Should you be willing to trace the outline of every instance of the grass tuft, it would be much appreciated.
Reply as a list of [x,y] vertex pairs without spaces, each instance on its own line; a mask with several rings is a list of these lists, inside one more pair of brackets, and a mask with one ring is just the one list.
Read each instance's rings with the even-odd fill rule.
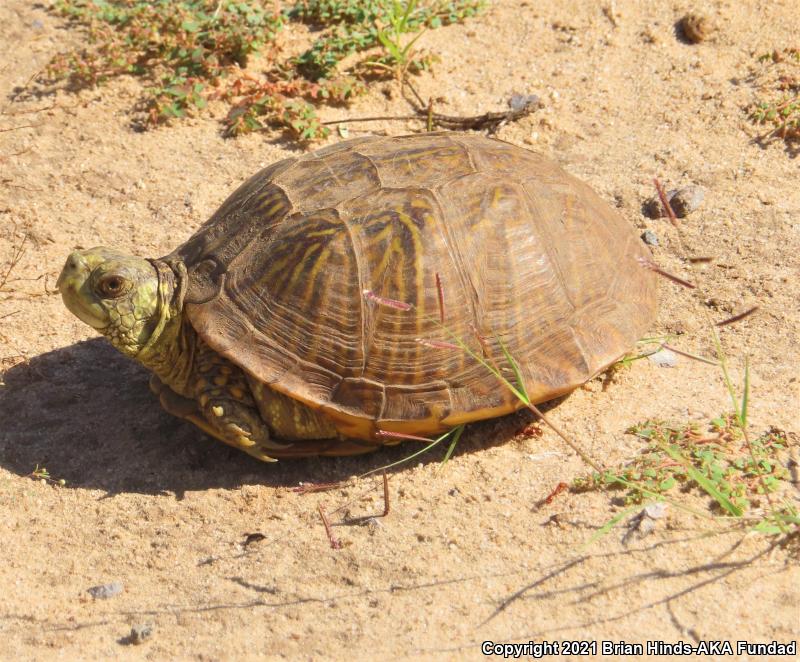
[[787,141],[800,141],[800,48],[786,48],[761,55],[758,59],[761,66],[755,77],[760,91],[763,97],[750,107],[749,119],[758,125],[771,127],[770,131],[761,138],[766,140],[779,139]]
[[767,494],[780,494],[790,486],[791,477],[782,460],[789,444],[789,434],[773,427],[748,444],[741,430],[737,414],[729,414],[712,420],[704,431],[697,425],[677,425],[658,420],[647,420],[626,431],[647,442],[640,456],[622,466],[580,477],[573,482],[572,489],[578,492],[602,489],[626,489],[623,499],[626,505],[639,504],[650,498],[690,492],[704,493],[712,497],[714,509],[734,517],[742,517],[746,512],[762,506]]
[[[232,137],[273,126],[281,127],[299,141],[310,141],[326,137],[330,130],[321,124],[316,114],[317,106],[346,103],[364,90],[364,75],[387,71],[399,76],[429,68],[435,58],[415,54],[413,45],[425,29],[461,21],[477,13],[484,5],[483,0],[406,0],[305,0],[282,12],[277,3],[238,0],[58,0],[52,9],[86,32],[86,45],[54,57],[46,69],[46,78],[53,83],[65,82],[74,90],[96,86],[122,74],[142,78],[147,86],[137,106],[144,111],[144,129],[202,113],[211,102],[223,102],[228,108],[223,123],[223,134]],[[275,37],[291,21],[311,22],[323,32],[307,51],[295,58],[281,59]],[[374,47],[380,51],[350,72],[339,71],[341,59]],[[263,73],[255,75],[243,71],[255,55],[264,61]]]

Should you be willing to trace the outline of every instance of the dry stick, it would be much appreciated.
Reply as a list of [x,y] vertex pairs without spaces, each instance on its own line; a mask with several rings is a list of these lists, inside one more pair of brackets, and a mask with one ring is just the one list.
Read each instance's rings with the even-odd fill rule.
[[320,515],[328,538],[332,549],[341,549],[342,546],[340,541],[333,535],[332,528],[323,508],[321,504],[318,504],[318,510]]
[[27,128],[37,128],[41,126],[41,124],[36,125],[20,125],[12,127],[4,128],[0,128],[0,133],[14,131]]
[[[682,230],[671,206],[658,179],[653,180],[663,206],[668,216],[675,227],[682,258],[686,259],[689,253],[684,239]],[[705,306],[701,306],[702,313],[710,330],[717,351],[719,364],[727,374],[725,356],[722,350],[722,345],[714,323],[708,310]],[[737,416],[744,439],[751,457],[755,462],[755,455],[746,424]],[[768,490],[762,474],[759,472],[758,477],[766,498],[770,505],[774,506],[771,494]],[[696,270],[695,274],[698,278],[702,274]],[[689,259],[690,266],[693,270],[693,263]],[[703,288],[699,289],[703,293]]]
[[535,414],[557,434],[564,442],[568,444],[573,451],[577,453],[582,460],[600,474],[602,474],[603,470],[600,465],[589,456],[575,443],[568,438],[564,432],[559,428],[548,418],[544,414],[540,409],[533,404],[526,404],[527,408]]
[[375,433],[377,437],[380,437],[407,440],[421,441],[430,443],[431,439],[424,437],[403,433],[386,430],[379,430]]
[[663,207],[673,225],[678,229],[680,228],[678,221],[664,190],[657,178],[653,179],[659,197]]
[[674,347],[665,343],[662,343],[661,346],[663,348],[689,358],[711,365],[719,367],[719,362],[711,359],[687,352],[683,350]]
[[759,306],[756,305],[745,311],[717,323],[716,326],[720,327],[735,323],[749,316],[758,310]]
[[23,115],[28,114],[35,114],[41,112],[54,109],[56,108],[56,101],[53,101],[49,106],[45,106],[41,108],[35,108],[29,109],[19,110],[12,112],[2,111],[0,115],[3,115],[7,117]]
[[[382,514],[369,517],[357,518],[362,521],[376,517],[384,517],[388,515],[390,511],[390,505],[388,483],[388,478],[384,469],[383,477],[384,510]],[[374,488],[370,487],[370,488],[334,509],[330,514],[335,514],[345,509],[349,506],[363,499],[365,495],[372,491]],[[343,486],[350,484],[348,483],[344,483]]]
[[384,510],[381,517],[385,517],[389,515],[390,511],[390,497],[387,474],[384,469],[383,474],[383,483],[384,505]]
[[342,119],[336,120],[329,120],[320,123],[323,125],[335,125],[353,122],[391,121],[410,120],[417,120],[421,118],[417,115],[410,115],[406,116],[374,116]]
[[[537,106],[539,102],[534,102],[519,110],[514,110],[494,112],[489,112],[474,116],[453,116],[436,113],[431,114],[432,124],[447,129],[465,130],[470,129],[478,130],[487,129],[492,130],[497,128],[501,125],[521,118],[531,113]],[[417,110],[417,114],[408,116],[372,116],[323,121],[321,125],[335,125],[354,122],[416,120],[428,122],[428,107]]]
[[641,258],[637,260],[644,267],[678,284],[690,289],[695,289],[695,285],[658,267],[654,262],[645,258]]
[[28,237],[28,233],[25,233],[20,243],[13,253],[7,269],[0,279],[0,291],[2,291],[8,282],[9,277],[14,268],[17,266],[24,252],[24,246]]
[[[16,100],[22,93],[26,91],[31,84],[44,71],[46,67],[42,67],[42,68],[33,73],[22,86],[15,91],[10,97],[12,102],[16,101]],[[5,114],[5,110],[8,106],[3,108],[0,114]]]
[[344,487],[348,485],[348,481],[336,481],[338,482],[320,483],[303,483],[291,489],[291,491],[300,494],[305,494],[328,491],[335,489]]
[[528,115],[540,105],[538,100],[530,102],[521,109],[496,112],[489,112],[475,116],[451,116],[433,112],[433,99],[425,103],[408,80],[404,79],[403,86],[407,85],[417,101],[411,101],[406,98],[414,110],[415,114],[408,116],[374,116],[325,121],[322,125],[332,125],[362,121],[388,121],[411,120],[425,121],[428,131],[432,131],[435,125],[448,129],[455,129],[459,130],[474,129],[479,130],[484,129],[493,130],[508,122],[514,121]]
[[435,278],[437,289],[439,307],[440,317],[440,322],[444,325],[445,318],[444,297],[442,281],[438,272],[436,271]]
[[379,304],[394,308],[399,310],[408,311],[412,309],[413,305],[405,302],[380,296],[369,290],[364,290],[363,294],[366,298]]

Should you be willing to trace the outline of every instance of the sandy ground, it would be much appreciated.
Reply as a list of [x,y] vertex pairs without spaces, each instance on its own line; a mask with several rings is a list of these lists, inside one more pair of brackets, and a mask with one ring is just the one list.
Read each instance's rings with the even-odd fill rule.
[[[625,538],[626,524],[586,547],[594,531],[621,510],[607,494],[560,494],[550,505],[536,506],[559,484],[587,470],[548,428],[539,436],[514,435],[526,422],[523,416],[474,426],[443,471],[438,451],[390,475],[391,513],[383,519],[380,481],[369,477],[334,492],[302,495],[290,490],[302,481],[336,481],[408,455],[408,445],[361,458],[319,459],[263,465],[217,443],[159,410],[142,369],[126,361],[63,308],[60,297],[47,294],[69,250],[103,243],[151,257],[165,254],[192,232],[238,183],[261,167],[299,149],[275,133],[224,141],[211,116],[143,134],[131,129],[131,110],[141,84],[124,78],[97,90],[11,103],[8,95],[78,37],[35,3],[9,0],[0,4],[0,128],[32,126],[0,133],[0,264],[8,264],[24,233],[29,239],[0,301],[0,541],[0,659],[172,659],[479,658],[481,641],[566,640],[611,641],[796,640],[800,629],[798,557],[756,534],[716,533],[713,524],[672,509],[649,536]],[[750,81],[755,55],[797,43],[800,25],[796,1],[698,2],[496,0],[478,20],[427,33],[421,42],[443,58],[433,73],[417,79],[423,97],[436,96],[440,112],[470,114],[504,108],[511,93],[538,93],[545,108],[498,133],[501,138],[548,154],[615,203],[633,226],[657,233],[656,258],[665,269],[686,275],[674,228],[640,213],[656,175],[671,186],[696,183],[706,189],[706,203],[682,224],[690,252],[715,257],[704,273],[707,293],[695,294],[663,280],[655,333],[680,333],[674,343],[689,351],[712,354],[705,310],[716,320],[757,304],[760,312],[720,333],[737,375],[748,356],[752,372],[751,422],[756,434],[771,425],[798,433],[800,193],[797,153],[779,141],[761,148],[743,110],[756,94]],[[672,369],[639,360],[604,389],[598,379],[551,409],[551,416],[603,464],[633,458],[642,444],[623,430],[649,417],[704,421],[729,408],[720,373],[712,366],[683,359]],[[325,109],[324,118],[408,113],[403,101],[375,89],[348,109]],[[695,47],[676,39],[673,23],[689,8],[707,13],[718,27],[709,40]],[[328,510],[343,549],[331,550],[317,511],[318,503]],[[353,124],[350,132],[408,133],[415,125]],[[116,580],[124,592],[108,600],[93,600],[87,588]],[[132,625],[152,624],[154,634],[141,646],[125,645]],[[32,480],[28,475],[38,464],[66,486]]]

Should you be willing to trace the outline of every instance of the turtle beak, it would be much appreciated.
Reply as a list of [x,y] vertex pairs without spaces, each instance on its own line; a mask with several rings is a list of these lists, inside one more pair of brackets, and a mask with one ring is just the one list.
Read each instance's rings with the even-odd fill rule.
[[103,329],[107,326],[108,322],[101,307],[91,300],[91,294],[86,285],[92,270],[85,256],[76,250],[69,255],[57,281],[56,286],[62,296],[65,306],[74,314],[85,323],[98,330]]
[[89,268],[87,262],[80,252],[74,251],[69,255],[58,279],[56,283],[56,288],[64,295],[65,289],[74,288],[74,285],[77,280],[84,282],[89,274]]

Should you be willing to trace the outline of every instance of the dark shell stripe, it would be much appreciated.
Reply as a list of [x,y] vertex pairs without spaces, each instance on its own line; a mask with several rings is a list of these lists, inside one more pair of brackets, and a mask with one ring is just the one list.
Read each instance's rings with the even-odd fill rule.
[[[504,367],[501,339],[520,365],[531,397],[538,402],[571,390],[623,354],[647,327],[655,312],[655,277],[635,262],[644,251],[622,219],[587,187],[541,156],[499,141],[463,134],[429,134],[408,137],[359,139],[272,166],[247,181],[189,241],[169,257],[185,260],[190,274],[186,311],[193,325],[210,345],[271,387],[326,412],[343,435],[371,440],[377,428],[432,434],[449,425],[506,413],[520,406],[486,369],[462,351],[424,345],[421,340],[452,340],[449,332],[478,348],[472,329],[483,335],[493,357]],[[414,305],[411,311],[380,305],[363,295],[364,291]],[[440,327],[436,274],[443,284],[447,332]]]

